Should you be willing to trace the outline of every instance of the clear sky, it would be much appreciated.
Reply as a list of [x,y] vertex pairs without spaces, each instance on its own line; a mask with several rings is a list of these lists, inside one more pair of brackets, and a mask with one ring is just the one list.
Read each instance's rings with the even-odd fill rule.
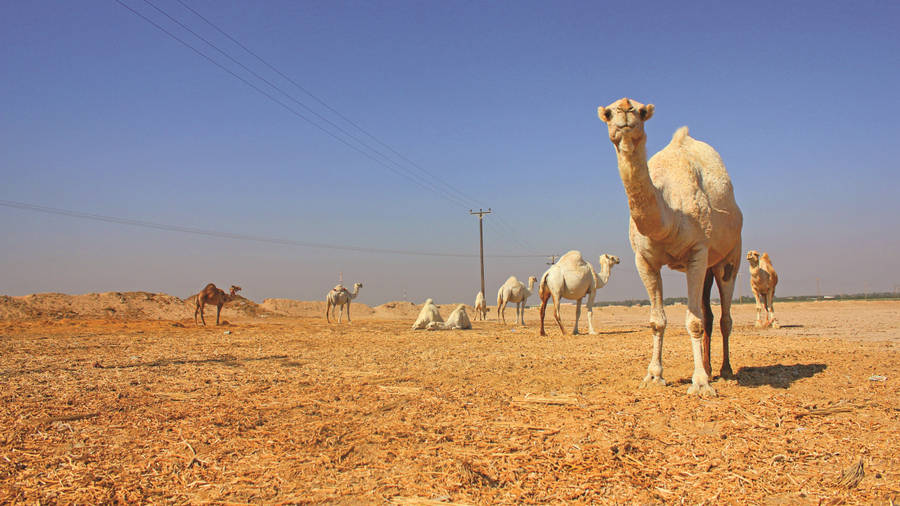
[[[323,128],[317,128],[162,32],[115,1],[0,2],[0,200],[235,234],[376,249],[474,254],[478,252],[477,220],[468,214],[469,207],[492,207],[485,233],[488,300],[507,276],[541,276],[548,256],[579,248],[595,265],[600,252],[622,257],[600,299],[645,298],[627,238],[628,211],[614,152],[595,109],[624,96],[657,106],[647,126],[649,154],[660,150],[681,124],[721,152],[744,214],[743,248],[769,251],[780,276],[779,295],[815,293],[817,277],[823,293],[891,291],[900,283],[900,170],[900,99],[899,2],[408,2],[182,1],[366,132],[354,128],[174,0],[151,0],[155,5],[291,96],[268,86],[142,0],[121,1]],[[248,298],[321,299],[343,271],[345,283],[364,282],[360,302],[375,304],[398,299],[470,302],[479,288],[478,257],[444,257],[327,249],[227,239],[94,221],[0,206],[0,294],[21,295],[34,292],[161,291],[185,297],[210,282],[242,285]],[[683,275],[669,271],[663,276],[666,296],[684,295]],[[443,191],[428,190],[393,172],[413,171]],[[746,262],[738,293],[750,295]],[[292,100],[340,126],[349,137]],[[356,144],[358,139],[379,150],[380,156]]]

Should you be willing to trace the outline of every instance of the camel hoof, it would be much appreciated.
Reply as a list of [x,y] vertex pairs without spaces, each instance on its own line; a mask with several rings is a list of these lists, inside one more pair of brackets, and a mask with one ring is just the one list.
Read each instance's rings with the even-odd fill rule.
[[717,395],[716,391],[710,385],[706,384],[693,384],[688,388],[687,393],[689,395],[698,395],[701,397],[716,397]]
[[773,321],[771,325],[773,329],[778,329],[781,327],[779,323],[777,321]]
[[755,324],[755,327],[760,328],[764,326],[762,322],[758,320],[757,320]]
[[650,374],[646,374],[648,375],[642,380],[641,388],[645,388],[653,386],[666,386],[666,381],[660,376],[654,376]]
[[730,380],[735,378],[734,374],[730,366],[723,366],[720,372],[720,377],[723,379]]
[[600,334],[596,331],[591,331],[590,330],[589,335],[597,335]]

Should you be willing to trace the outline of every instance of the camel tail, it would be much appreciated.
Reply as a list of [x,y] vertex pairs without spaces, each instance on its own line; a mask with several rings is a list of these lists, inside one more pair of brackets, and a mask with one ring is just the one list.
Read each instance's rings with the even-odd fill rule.
[[672,144],[679,145],[683,144],[685,139],[689,137],[689,130],[687,126],[682,126],[676,130],[676,131],[673,135],[672,140]]
[[549,294],[549,288],[547,283],[547,279],[549,274],[549,270],[542,275],[539,285],[538,296],[543,301],[546,295]]

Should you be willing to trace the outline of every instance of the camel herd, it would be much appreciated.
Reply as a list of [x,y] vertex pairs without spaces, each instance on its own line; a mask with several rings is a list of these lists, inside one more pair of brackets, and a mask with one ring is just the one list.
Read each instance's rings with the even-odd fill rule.
[[[685,273],[688,299],[685,324],[690,337],[694,368],[688,394],[717,395],[710,383],[712,373],[710,351],[713,317],[710,299],[712,284],[716,284],[721,302],[720,327],[723,357],[719,374],[723,378],[734,377],[729,358],[729,338],[732,330],[731,303],[741,259],[742,213],[735,200],[731,179],[719,154],[709,145],[690,136],[687,126],[677,129],[669,144],[647,160],[644,124],[654,116],[655,106],[624,98],[598,110],[598,117],[607,125],[609,138],[615,149],[619,174],[627,197],[630,214],[629,235],[637,269],[649,297],[652,352],[643,385],[664,385],[662,359],[663,338],[667,324],[660,270],[664,266]],[[575,300],[577,305],[573,333],[577,334],[583,298],[587,297],[588,329],[593,335],[592,309],[596,291],[607,284],[613,266],[619,263],[619,258],[611,255],[599,256],[600,274],[574,249],[564,255],[546,271],[539,281],[530,275],[527,286],[512,275],[497,291],[497,318],[505,324],[505,308],[508,303],[516,303],[516,323],[524,326],[524,308],[537,282],[540,301],[540,335],[545,336],[544,320],[547,302],[552,297],[556,322],[565,334],[559,315],[561,299]],[[746,256],[750,265],[751,285],[756,300],[757,326],[779,328],[773,306],[775,288],[778,278],[768,254],[750,250]],[[428,298],[412,328],[434,330],[472,328],[464,305],[459,305],[444,322],[432,300]],[[330,322],[336,308],[340,307],[338,322],[342,321],[345,305],[350,322],[350,301],[357,297],[362,284],[356,283],[352,293],[340,284],[326,295],[326,319]],[[204,326],[203,309],[206,304],[217,305],[217,325],[222,305],[235,297],[240,287],[232,286],[230,295],[210,284],[196,296],[195,322],[198,311]],[[478,291],[474,304],[475,319],[485,320],[487,309],[484,293]]]

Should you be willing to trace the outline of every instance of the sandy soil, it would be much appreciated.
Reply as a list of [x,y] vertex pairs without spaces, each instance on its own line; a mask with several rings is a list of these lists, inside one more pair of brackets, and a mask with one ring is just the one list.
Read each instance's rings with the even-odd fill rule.
[[[666,387],[639,388],[650,355],[646,308],[597,308],[594,321],[600,335],[561,336],[557,328],[549,328],[550,338],[537,337],[535,309],[526,312],[527,328],[476,321],[474,331],[417,332],[409,329],[418,307],[403,303],[353,310],[354,323],[326,325],[318,304],[269,300],[241,311],[225,308],[228,326],[197,328],[180,298],[167,303],[161,294],[103,294],[91,308],[115,312],[81,314],[62,302],[34,304],[17,297],[0,301],[0,502],[245,502],[400,503],[647,502],[819,504],[900,502],[900,457],[896,440],[900,430],[900,302],[785,303],[775,306],[784,329],[755,329],[753,305],[736,306],[731,358],[736,380],[715,379],[718,398],[704,399],[685,395],[692,368],[681,306],[667,308],[670,322],[664,352]],[[841,472],[863,459],[864,475],[853,489],[840,485]],[[714,370],[720,364],[721,346],[716,332],[713,349]],[[563,320],[571,330],[572,307],[566,307]],[[153,313],[159,305],[170,307],[171,313]]]

